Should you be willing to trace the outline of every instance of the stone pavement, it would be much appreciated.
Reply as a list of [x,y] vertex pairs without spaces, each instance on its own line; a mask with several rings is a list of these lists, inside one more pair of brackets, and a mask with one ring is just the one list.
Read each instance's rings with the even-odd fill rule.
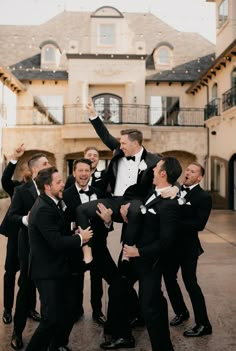
[[[188,327],[194,324],[193,316],[190,301],[183,287],[184,294],[191,313],[191,318],[181,326],[171,328],[171,334],[174,346],[176,351],[235,351],[236,349],[236,275],[236,212],[229,211],[213,210],[205,230],[199,234],[205,253],[200,257],[198,274],[200,286],[201,286],[205,296],[210,319],[213,327],[213,335],[196,338],[184,338],[181,333]],[[85,314],[83,318],[75,325],[70,338],[70,345],[73,351],[96,351],[100,350],[99,345],[102,341],[102,328],[94,323],[91,316],[91,307],[89,301],[90,296],[89,291],[89,273],[86,273],[84,296],[84,304]],[[0,351],[11,351],[10,342],[12,330],[12,325],[4,325],[0,318]],[[134,334],[136,341],[136,351],[151,351],[150,345],[146,330],[144,328],[134,329]],[[109,235],[109,247],[114,258],[116,259],[119,252],[119,233],[120,225],[116,224],[114,232]],[[0,235],[0,273],[2,277],[4,270],[4,265],[6,238]],[[27,344],[37,324],[29,319],[23,337],[24,343]],[[0,200],[0,219],[6,210],[8,204],[8,200]],[[103,300],[104,312],[106,314],[107,296],[107,288],[104,282],[104,296]],[[0,314],[2,309],[2,279],[1,277],[0,282]],[[170,306],[169,311],[170,319],[174,316]],[[182,287],[181,277],[180,282]]]

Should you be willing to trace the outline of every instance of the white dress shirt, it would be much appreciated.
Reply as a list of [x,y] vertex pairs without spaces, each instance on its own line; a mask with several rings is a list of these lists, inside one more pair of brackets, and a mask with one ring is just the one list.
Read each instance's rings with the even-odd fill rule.
[[118,162],[116,181],[114,192],[115,197],[116,196],[123,196],[124,193],[128,187],[137,183],[139,168],[138,168],[140,163],[142,154],[143,152],[143,148],[141,148],[141,150],[136,154],[132,156],[135,156],[135,161],[131,160],[127,160],[126,157],[122,157]]

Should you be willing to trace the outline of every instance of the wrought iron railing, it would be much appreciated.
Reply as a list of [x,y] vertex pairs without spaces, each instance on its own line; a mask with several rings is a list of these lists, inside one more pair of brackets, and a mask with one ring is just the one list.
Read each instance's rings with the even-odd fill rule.
[[206,120],[212,117],[216,116],[220,116],[220,99],[218,98],[214,98],[213,100],[206,105],[205,104],[204,114],[205,120]]
[[[140,124],[154,126],[193,126],[200,127],[204,126],[204,108],[177,108],[170,111],[167,109],[150,107],[149,105],[127,104],[116,105],[116,108],[104,108],[97,113],[104,118],[105,123],[116,124]],[[89,116],[85,107],[79,103],[74,105],[65,105],[62,107],[47,107],[39,110],[37,106],[31,107],[18,107],[16,110],[16,118],[14,119],[6,117],[6,124],[19,126],[22,125],[61,125],[89,123]]]
[[236,105],[236,86],[226,91],[222,96],[222,111],[225,111],[231,108]]

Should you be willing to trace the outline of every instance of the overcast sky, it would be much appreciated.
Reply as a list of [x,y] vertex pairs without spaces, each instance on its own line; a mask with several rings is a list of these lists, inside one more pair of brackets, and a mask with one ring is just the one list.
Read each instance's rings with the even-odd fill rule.
[[64,10],[76,11],[93,11],[102,6],[106,5],[115,7],[122,12],[150,12],[154,14],[158,17],[178,30],[192,32],[198,32],[212,42],[215,43],[215,3],[209,2],[205,0],[5,0],[1,0],[0,9],[0,24],[39,24],[44,22]]

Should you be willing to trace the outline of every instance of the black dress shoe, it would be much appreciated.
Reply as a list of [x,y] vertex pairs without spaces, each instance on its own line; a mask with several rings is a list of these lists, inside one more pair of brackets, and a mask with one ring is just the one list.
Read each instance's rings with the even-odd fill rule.
[[106,318],[101,311],[100,313],[96,314],[98,313],[93,313],[92,316],[93,320],[99,324],[100,325],[104,325],[106,322]]
[[190,318],[189,312],[187,311],[186,311],[182,314],[176,315],[170,322],[170,326],[175,326],[179,325]]
[[208,335],[212,334],[212,329],[211,325],[203,326],[205,325],[196,325],[192,328],[187,330],[182,334],[186,337],[199,337],[204,335]]
[[41,320],[41,316],[40,315],[36,310],[30,310],[28,313],[28,318],[29,318],[37,322],[39,322]]
[[7,310],[5,308],[3,314],[2,319],[5,325],[6,324],[10,324],[12,321],[12,314],[10,310]]
[[105,342],[99,345],[103,349],[107,349],[107,350],[111,349],[128,348],[134,348],[135,346],[135,341],[133,337],[128,337],[130,338],[122,338],[112,339],[111,341]]
[[21,336],[21,334],[17,334],[14,330],[11,340],[11,347],[15,350],[19,350],[23,348],[22,334]]

